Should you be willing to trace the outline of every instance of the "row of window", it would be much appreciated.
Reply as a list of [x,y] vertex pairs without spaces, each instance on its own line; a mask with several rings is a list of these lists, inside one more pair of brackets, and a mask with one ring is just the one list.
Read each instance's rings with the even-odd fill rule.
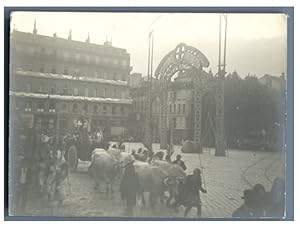
[[80,62],[84,62],[90,64],[108,64],[116,66],[124,67],[128,67],[129,65],[129,60],[116,57],[103,56],[97,55],[74,52],[63,50],[57,50],[52,48],[48,48],[42,47],[38,48],[33,46],[27,46],[15,45],[15,48],[17,52],[22,53],[33,55],[41,56],[47,56],[61,58],[65,60],[74,61],[79,63]]
[[[81,91],[81,93],[79,88],[75,87],[72,88],[71,93],[70,90],[69,92],[67,87],[63,87],[62,92],[58,91],[57,90],[55,86],[54,86],[50,88],[49,94],[53,95],[56,94],[68,95],[79,96],[91,97],[95,97],[108,98],[106,97],[115,98],[127,98],[125,93],[122,93],[119,89],[115,88],[113,89],[103,88],[104,89],[97,88],[99,89],[95,88],[90,89],[86,87],[85,86],[84,91]],[[33,90],[32,87],[31,83],[27,83],[25,88],[25,92],[31,92],[48,93],[47,89],[41,84],[40,86],[39,84],[38,90]]]
[[[183,115],[186,111],[186,105],[184,104],[170,104],[169,107],[169,113],[183,113]],[[143,100],[139,102],[134,102],[133,105],[134,110],[139,111],[147,110],[146,109],[146,102],[147,101]],[[159,104],[157,105],[153,105],[152,108],[152,112],[154,113],[158,113],[160,111],[160,107]],[[192,106],[191,108],[193,108]]]
[[186,109],[185,108],[185,104],[177,104],[177,110],[176,108],[176,104],[170,104],[169,107],[169,113],[185,113]]
[[[66,67],[61,71],[57,70],[56,67],[53,67],[49,69],[46,69],[45,65],[40,65],[39,69],[39,72],[44,73],[60,74],[67,75],[71,75],[75,78],[80,77],[85,77],[101,79],[112,80],[116,81],[119,80],[123,81],[127,81],[127,78],[125,74],[117,73],[111,73],[99,71],[89,72],[82,72],[78,69],[71,69],[67,67]],[[34,70],[30,69],[28,70],[32,71]]]
[[173,128],[176,129],[186,129],[187,127],[187,119],[184,117],[171,117],[173,118],[168,118],[167,120],[167,124],[168,128],[170,123],[171,123]]
[[[111,111],[112,112],[108,113],[108,109],[106,105],[105,104],[99,105],[96,104],[92,105],[92,112],[94,114],[100,114],[98,113],[106,114],[110,114],[114,115],[119,113],[122,115],[126,114],[124,106],[118,106],[120,107],[115,106],[111,106]],[[89,113],[91,110],[86,102],[82,107],[77,103],[73,103],[71,108],[73,113]],[[32,101],[27,101],[25,104],[24,109],[27,113],[33,111],[33,105]],[[39,112],[44,112],[46,111],[45,107],[44,102],[37,102],[36,111]],[[49,112],[55,113],[56,111],[56,103],[52,100],[49,104]],[[67,104],[63,103],[61,107],[61,111],[63,112],[67,112]],[[20,110],[22,109],[21,104],[20,102],[16,102],[16,110]]]

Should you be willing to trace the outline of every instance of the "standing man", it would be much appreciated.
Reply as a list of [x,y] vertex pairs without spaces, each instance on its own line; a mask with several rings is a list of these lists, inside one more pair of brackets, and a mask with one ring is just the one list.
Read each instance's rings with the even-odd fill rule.
[[129,216],[133,216],[133,208],[136,204],[136,200],[137,194],[140,191],[139,186],[139,179],[137,174],[133,165],[134,160],[132,160],[126,165],[123,177],[121,181],[120,187],[121,197],[122,200],[126,200],[126,208],[125,215]]
[[184,161],[181,160],[182,156],[181,155],[177,155],[176,158],[176,160],[172,162],[172,164],[176,164],[180,166],[183,170],[186,170],[187,168],[184,162]]
[[[194,170],[192,175],[188,175],[184,184],[182,190],[178,199],[179,199],[179,204],[181,204],[185,206],[186,207],[184,215],[185,218],[191,209],[192,207],[196,207],[197,209],[197,213],[198,217],[201,217],[201,208],[200,191],[204,193],[208,193],[207,192],[202,186],[201,172],[199,168],[194,169]],[[178,206],[178,201],[177,204]]]

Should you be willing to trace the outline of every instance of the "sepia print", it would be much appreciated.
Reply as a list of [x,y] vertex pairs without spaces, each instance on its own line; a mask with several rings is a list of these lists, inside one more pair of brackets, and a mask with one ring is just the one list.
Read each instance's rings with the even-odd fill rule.
[[10,32],[9,97],[9,216],[115,217],[222,218],[285,218],[285,134],[287,51],[287,17],[283,14],[149,13],[60,12],[18,12],[11,13]]

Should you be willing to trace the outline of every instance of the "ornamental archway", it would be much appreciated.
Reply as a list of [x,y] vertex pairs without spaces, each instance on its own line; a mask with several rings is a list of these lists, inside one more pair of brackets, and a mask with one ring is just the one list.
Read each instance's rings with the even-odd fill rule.
[[[215,76],[204,71],[203,68],[207,68],[209,66],[209,62],[205,55],[195,48],[191,46],[181,43],[164,57],[156,69],[154,76],[159,82],[159,94],[161,102],[160,121],[160,138],[161,148],[167,148],[167,138],[168,102],[168,90],[171,80],[175,73],[180,72],[190,73],[194,87],[194,140],[199,147],[199,151],[202,151],[202,140],[201,136],[202,118],[202,97],[208,92],[214,95],[216,102],[215,128],[216,156],[225,156],[224,116],[224,78]],[[151,138],[151,135],[146,135],[146,138]],[[149,109],[150,112],[151,107]],[[148,130],[149,134],[150,130]]]

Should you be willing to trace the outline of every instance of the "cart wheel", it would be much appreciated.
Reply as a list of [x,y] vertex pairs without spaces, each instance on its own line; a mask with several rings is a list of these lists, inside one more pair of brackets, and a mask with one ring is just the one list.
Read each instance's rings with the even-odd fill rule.
[[72,172],[76,171],[78,163],[78,160],[77,149],[75,145],[73,145],[69,148],[68,153],[68,163],[70,171]]

